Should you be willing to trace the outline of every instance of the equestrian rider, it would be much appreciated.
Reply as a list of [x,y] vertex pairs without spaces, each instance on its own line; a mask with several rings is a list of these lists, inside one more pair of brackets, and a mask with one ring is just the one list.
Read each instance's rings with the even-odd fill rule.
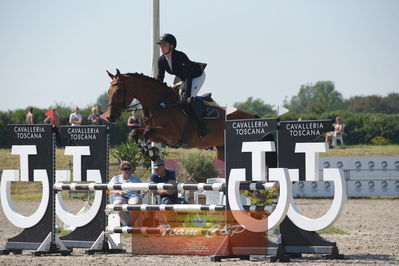
[[165,34],[161,36],[159,43],[162,55],[158,58],[158,70],[157,79],[163,81],[164,79],[165,71],[178,77],[183,83],[183,88],[185,92],[183,102],[187,101],[199,125],[200,131],[200,140],[204,139],[210,131],[204,121],[202,108],[199,100],[195,98],[205,79],[205,74],[204,70],[207,64],[190,61],[186,54],[176,49],[177,42],[175,37],[171,34]]

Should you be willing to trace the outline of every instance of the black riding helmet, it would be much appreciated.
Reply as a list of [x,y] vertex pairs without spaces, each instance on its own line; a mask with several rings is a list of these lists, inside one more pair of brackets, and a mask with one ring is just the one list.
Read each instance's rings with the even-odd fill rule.
[[160,44],[162,42],[166,42],[170,44],[171,45],[173,45],[173,49],[176,49],[177,44],[177,40],[176,40],[175,36],[174,36],[171,34],[167,33],[162,35],[159,42],[157,43]]

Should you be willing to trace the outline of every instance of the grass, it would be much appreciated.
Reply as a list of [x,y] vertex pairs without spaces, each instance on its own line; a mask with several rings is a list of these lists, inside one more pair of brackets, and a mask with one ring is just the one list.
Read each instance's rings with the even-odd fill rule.
[[320,157],[345,157],[354,156],[352,157],[361,156],[399,156],[399,145],[357,145],[353,146],[346,146],[342,149],[341,147],[330,149],[328,153],[320,153]]
[[349,234],[351,233],[347,231],[335,226],[332,226],[328,227],[324,229],[316,231],[317,233],[322,234],[337,234],[344,235]]
[[67,235],[73,231],[68,230],[64,230],[64,228],[60,227],[59,230],[58,235],[57,233],[58,237],[61,237]]
[[168,159],[179,159],[185,156],[189,153],[194,152],[199,152],[199,151],[216,159],[216,149],[210,150],[189,149],[185,148],[181,148],[177,149],[173,148],[168,148],[164,149],[166,150],[168,157]]
[[[352,156],[356,157],[367,156],[399,156],[399,145],[355,145],[351,146],[344,146],[342,149],[340,146],[337,148],[330,148],[328,153],[320,153],[320,157],[347,157]],[[184,156],[189,152],[195,152],[199,149],[179,149],[167,148],[166,150],[168,154],[168,159],[178,159]],[[201,151],[212,156],[216,159],[216,150],[204,150]]]

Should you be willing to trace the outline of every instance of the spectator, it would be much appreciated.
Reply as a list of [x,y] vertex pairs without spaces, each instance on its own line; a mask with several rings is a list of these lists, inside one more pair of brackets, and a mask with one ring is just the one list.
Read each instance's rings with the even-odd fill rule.
[[101,110],[101,106],[99,105],[97,105],[95,106],[97,110],[98,116],[102,115],[103,113]]
[[92,113],[88,116],[88,120],[89,124],[94,125],[100,125],[100,119],[97,108],[95,107],[92,108]]
[[[125,190],[121,191],[110,191],[111,199],[113,204],[141,204],[142,200],[141,194],[139,190]],[[120,170],[121,174],[113,177],[109,183],[112,184],[137,183],[141,183],[141,180],[136,176],[132,175],[132,167],[131,163],[127,161],[123,161],[120,165]],[[122,224],[125,226],[129,226],[130,224],[125,216],[123,211],[119,211],[118,213],[121,219]]]
[[136,111],[132,111],[127,123],[127,127],[128,125],[131,129],[132,130],[139,128],[141,126],[140,121],[136,114]]
[[[161,160],[154,163],[154,173],[151,175],[150,180],[151,183],[176,183],[176,174],[174,170],[166,168],[164,160]],[[176,191],[162,190],[158,190],[153,192],[155,193],[153,194],[160,195],[161,199],[160,205],[161,204],[182,204],[187,203],[182,199],[178,198],[178,192]]]
[[25,123],[28,124],[35,124],[34,120],[33,107],[29,107],[28,110],[28,114],[27,112]]
[[79,107],[75,107],[75,108],[74,112],[70,114],[69,121],[69,123],[73,126],[78,126],[82,124],[82,120],[83,118],[81,114],[80,115],[80,111]]
[[328,143],[334,137],[343,133],[344,127],[342,123],[342,120],[340,116],[337,116],[336,118],[336,122],[337,123],[333,124],[334,128],[334,131],[327,132],[325,135],[325,142]]

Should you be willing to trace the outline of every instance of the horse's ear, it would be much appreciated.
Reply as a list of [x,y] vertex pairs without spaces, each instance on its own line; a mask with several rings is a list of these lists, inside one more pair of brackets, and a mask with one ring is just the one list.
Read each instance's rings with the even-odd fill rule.
[[107,70],[106,71],[111,79],[114,79],[115,76]]
[[116,76],[120,76],[121,74],[119,70],[119,69],[116,68]]

